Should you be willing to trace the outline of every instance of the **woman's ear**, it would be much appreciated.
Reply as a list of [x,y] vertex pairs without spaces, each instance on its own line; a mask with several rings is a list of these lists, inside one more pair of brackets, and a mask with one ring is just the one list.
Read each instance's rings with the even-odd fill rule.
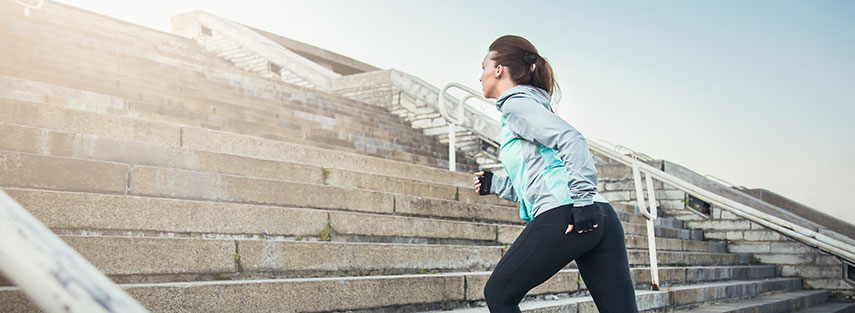
[[503,72],[504,67],[501,65],[497,65],[496,67],[495,74],[494,76],[498,79],[501,75]]

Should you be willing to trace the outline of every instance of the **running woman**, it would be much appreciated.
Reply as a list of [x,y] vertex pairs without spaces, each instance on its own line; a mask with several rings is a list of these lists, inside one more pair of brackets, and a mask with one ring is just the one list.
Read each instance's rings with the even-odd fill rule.
[[544,282],[575,259],[580,273],[600,312],[619,313],[638,312],[629,268],[623,227],[613,207],[597,193],[597,171],[585,138],[573,127],[554,113],[550,100],[561,96],[550,65],[527,39],[517,36],[508,35],[495,39],[482,63],[483,72],[480,78],[485,98],[497,99],[496,107],[501,113],[500,158],[508,176],[495,175],[488,171],[477,172],[473,180],[475,192],[481,195],[495,194],[500,198],[520,203],[520,217],[528,224],[497,264],[485,287],[486,302],[490,312],[520,312],[519,303],[528,291]]

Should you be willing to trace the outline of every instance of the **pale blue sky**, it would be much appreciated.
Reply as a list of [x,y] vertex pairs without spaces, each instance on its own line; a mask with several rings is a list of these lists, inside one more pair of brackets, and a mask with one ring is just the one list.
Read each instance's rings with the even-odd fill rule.
[[505,33],[526,36],[552,64],[564,92],[559,114],[591,140],[601,139],[683,165],[699,173],[717,176],[740,186],[766,188],[851,222],[855,215],[848,197],[855,186],[855,1],[556,1],[535,3],[516,1],[233,1],[69,1],[65,3],[165,31],[172,15],[198,9],[333,51],[382,68],[394,68],[420,77],[437,86],[456,80],[479,90],[480,63],[491,41]]

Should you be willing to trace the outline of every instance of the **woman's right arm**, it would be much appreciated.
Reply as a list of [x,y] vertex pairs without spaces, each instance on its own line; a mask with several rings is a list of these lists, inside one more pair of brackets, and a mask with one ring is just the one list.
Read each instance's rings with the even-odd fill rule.
[[493,175],[490,192],[497,194],[497,196],[503,199],[514,202],[519,202],[518,197],[514,189],[510,179],[506,176]]
[[[483,187],[489,188],[484,194],[494,194],[503,199],[514,202],[519,202],[519,201],[510,179],[506,176],[498,176],[488,171],[487,173],[483,172],[475,173],[475,187],[476,193],[480,193],[480,188]],[[481,186],[477,176],[485,176],[484,179],[490,179],[489,186]]]

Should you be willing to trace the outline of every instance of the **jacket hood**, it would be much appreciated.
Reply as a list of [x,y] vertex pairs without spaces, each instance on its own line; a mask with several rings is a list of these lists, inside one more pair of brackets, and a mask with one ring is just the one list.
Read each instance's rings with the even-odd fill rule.
[[502,112],[502,106],[506,100],[515,95],[521,95],[532,99],[544,106],[545,108],[549,109],[549,105],[551,97],[544,89],[528,85],[517,85],[508,89],[500,95],[496,102],[496,107],[498,111]]

